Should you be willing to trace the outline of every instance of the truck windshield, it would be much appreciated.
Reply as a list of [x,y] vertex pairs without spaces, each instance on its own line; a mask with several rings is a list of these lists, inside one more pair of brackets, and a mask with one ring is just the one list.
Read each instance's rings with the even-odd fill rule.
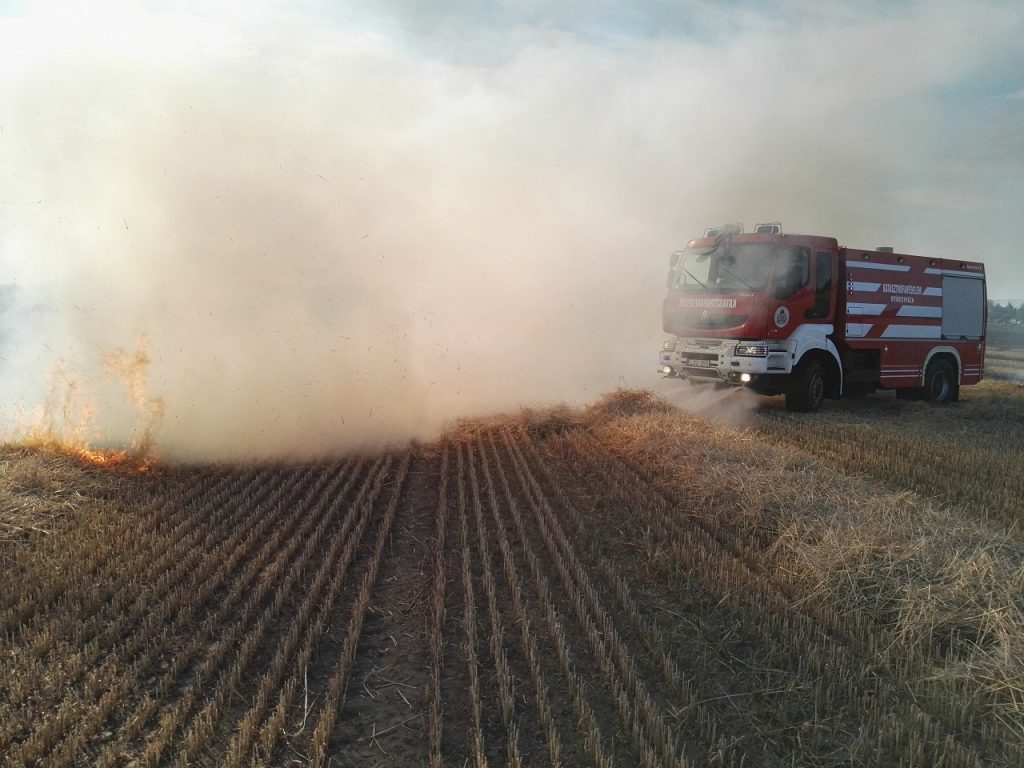
[[767,243],[753,243],[735,244],[721,243],[717,246],[713,245],[687,248],[684,252],[677,273],[675,286],[676,290],[722,293],[729,293],[749,291],[757,292],[766,289],[772,274],[774,246]]

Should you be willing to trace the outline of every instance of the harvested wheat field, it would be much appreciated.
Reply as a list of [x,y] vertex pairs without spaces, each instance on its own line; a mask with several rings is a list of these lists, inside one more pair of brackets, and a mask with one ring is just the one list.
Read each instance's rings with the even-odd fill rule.
[[961,404],[938,409],[884,396],[830,405],[818,416],[792,416],[765,399],[740,430],[681,412],[643,391],[618,391],[585,410],[561,409],[460,425],[437,442],[388,453],[298,465],[113,467],[101,468],[59,452],[8,446],[0,455],[0,659],[0,753],[3,765],[388,766],[1020,766],[1024,761],[1024,388],[999,382],[965,390]]

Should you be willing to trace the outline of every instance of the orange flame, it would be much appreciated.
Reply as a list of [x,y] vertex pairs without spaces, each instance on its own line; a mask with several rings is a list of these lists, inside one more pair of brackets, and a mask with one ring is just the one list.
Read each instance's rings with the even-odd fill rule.
[[144,457],[132,456],[126,451],[105,451],[86,448],[79,448],[70,451],[71,455],[87,463],[100,468],[111,469],[115,468],[128,470],[140,473],[145,473],[151,470],[153,461],[152,457]]
[[104,359],[107,376],[118,376],[127,389],[138,416],[135,438],[128,449],[110,450],[93,447],[99,435],[93,406],[82,402],[79,383],[68,375],[60,363],[53,372],[51,384],[44,404],[27,414],[20,414],[20,431],[25,444],[63,454],[100,468],[115,468],[139,472],[149,472],[155,460],[155,434],[164,413],[163,400],[148,396],[148,343],[145,335],[141,335],[132,355],[120,348]]
[[138,435],[134,441],[129,452],[132,457],[140,461],[148,461],[154,452],[155,444],[155,434],[161,423],[164,413],[164,403],[162,398],[149,396],[149,365],[151,361],[148,355],[148,337],[142,333],[137,339],[135,351],[130,355],[120,348],[105,358],[105,370],[109,376],[117,376],[127,388],[137,412],[139,421]]

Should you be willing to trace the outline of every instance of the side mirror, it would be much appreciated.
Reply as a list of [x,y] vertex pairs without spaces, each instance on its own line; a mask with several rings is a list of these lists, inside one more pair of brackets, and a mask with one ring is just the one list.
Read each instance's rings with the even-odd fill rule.
[[674,271],[679,262],[681,257],[681,252],[679,251],[671,253],[669,261],[669,268]]

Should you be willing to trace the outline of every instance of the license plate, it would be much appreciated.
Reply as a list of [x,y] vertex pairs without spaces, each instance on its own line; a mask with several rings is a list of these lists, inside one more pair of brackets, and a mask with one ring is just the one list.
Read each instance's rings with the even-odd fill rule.
[[705,368],[712,367],[712,363],[715,362],[707,359],[686,358],[685,365],[691,367],[698,367]]

